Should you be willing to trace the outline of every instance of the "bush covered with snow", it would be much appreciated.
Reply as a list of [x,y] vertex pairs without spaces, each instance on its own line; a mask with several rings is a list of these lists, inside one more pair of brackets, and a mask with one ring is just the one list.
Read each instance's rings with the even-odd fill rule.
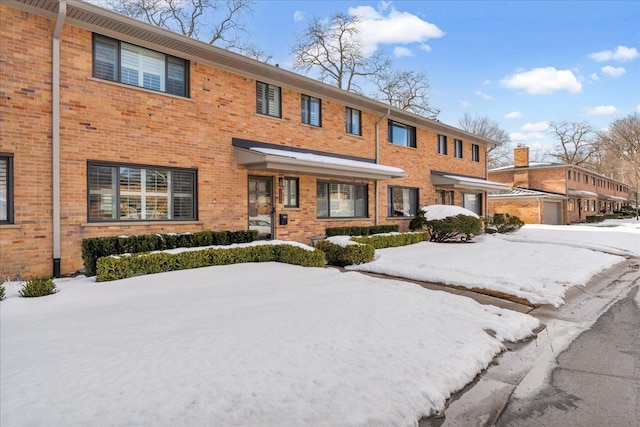
[[52,278],[34,278],[36,279],[28,280],[19,292],[20,297],[39,297],[54,294],[58,292],[57,288]]
[[316,243],[315,248],[320,250],[325,253],[326,257],[327,263],[331,265],[343,267],[349,265],[356,265],[370,262],[374,259],[375,249],[372,245],[353,242],[349,244],[341,244],[335,243],[329,240],[322,240]]
[[208,248],[200,250],[183,251],[176,253],[161,252],[157,253],[145,253],[122,256],[111,256],[99,258],[97,262],[97,274],[96,281],[111,281],[141,275],[211,266],[253,262],[280,262],[303,266],[325,267],[325,254],[318,250],[309,250],[297,246],[282,244],[265,244],[252,246],[221,248]]
[[524,224],[524,223],[519,217],[511,215],[507,213],[503,214],[497,213],[490,217],[486,225],[486,229],[487,233],[508,233],[516,231],[520,229]]
[[430,236],[430,241],[437,242],[458,241],[467,242],[473,239],[474,236],[482,232],[482,222],[476,213],[460,207],[445,205],[424,206],[419,213],[410,223],[409,228],[412,230],[417,230],[426,229]]

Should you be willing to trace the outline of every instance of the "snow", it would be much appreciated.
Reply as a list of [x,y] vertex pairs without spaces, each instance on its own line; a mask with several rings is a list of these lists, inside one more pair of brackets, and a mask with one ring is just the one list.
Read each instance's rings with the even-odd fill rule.
[[376,250],[376,258],[373,262],[346,267],[351,270],[372,272],[422,281],[441,283],[469,288],[482,288],[520,297],[534,304],[550,304],[557,307],[563,304],[566,291],[571,287],[585,285],[592,276],[624,260],[621,255],[640,256],[640,224],[628,222],[609,222],[602,226],[560,226],[526,225],[516,233],[501,235],[485,235],[476,237],[473,243],[459,244],[424,242],[415,245]]
[[0,313],[2,426],[45,425],[55,426],[108,425],[327,425],[413,425],[421,416],[442,411],[447,398],[472,380],[503,348],[502,341],[524,339],[539,323],[531,316],[476,303],[471,299],[425,289],[416,285],[327,268],[309,268],[273,263],[220,266],[145,276],[98,284],[91,278],[57,280],[59,294],[33,299],[18,298],[13,285]]
[[339,246],[344,247],[351,245],[359,245],[360,243],[351,240],[351,236],[331,236],[324,239],[329,241],[329,242]]
[[451,216],[462,215],[472,216],[473,217],[478,218],[478,215],[472,211],[458,206],[448,205],[429,205],[431,206],[426,206],[421,209],[425,214],[425,218],[428,220],[440,220]]

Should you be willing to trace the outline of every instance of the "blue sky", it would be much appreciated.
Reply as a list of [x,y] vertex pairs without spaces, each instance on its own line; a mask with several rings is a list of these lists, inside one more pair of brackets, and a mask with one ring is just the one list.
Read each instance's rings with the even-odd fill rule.
[[555,141],[548,134],[548,122],[571,121],[588,122],[598,129],[604,128],[615,119],[640,110],[640,1],[399,1],[389,2],[351,1],[273,1],[259,0],[254,3],[253,15],[245,20],[252,41],[274,57],[270,62],[289,69],[292,59],[290,51],[297,34],[302,33],[311,17],[326,18],[337,12],[357,14],[365,24],[363,31],[364,44],[371,50],[382,49],[391,56],[397,69],[427,72],[431,86],[430,103],[441,110],[439,120],[455,126],[464,113],[491,118],[510,134],[513,142],[524,143],[541,153]]

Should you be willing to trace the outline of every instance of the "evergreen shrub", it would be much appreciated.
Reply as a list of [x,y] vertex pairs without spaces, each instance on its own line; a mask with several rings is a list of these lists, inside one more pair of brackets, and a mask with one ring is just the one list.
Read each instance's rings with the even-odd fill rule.
[[400,226],[396,225],[379,225],[377,226],[347,227],[334,227],[326,228],[325,232],[325,236],[328,237],[341,235],[352,236],[368,236],[368,235],[385,233],[398,232]]
[[482,221],[478,218],[472,216],[460,214],[436,220],[428,220],[424,217],[424,213],[422,210],[410,223],[409,228],[413,230],[426,229],[430,236],[430,241],[435,242],[450,242],[454,241],[467,242],[471,241],[475,235],[480,234],[482,230]]
[[520,229],[524,224],[524,223],[519,217],[511,215],[507,213],[503,214],[497,213],[488,219],[486,229],[487,233],[508,233],[516,231]]
[[315,247],[325,253],[326,257],[327,263],[331,265],[343,267],[347,265],[360,264],[370,262],[374,259],[375,249],[373,245],[357,243],[359,244],[348,245],[344,247],[333,243],[327,240],[322,240],[317,243]]
[[357,237],[352,237],[351,240],[359,243],[371,245],[376,249],[381,249],[391,247],[396,247],[409,245],[429,240],[429,234],[425,232],[413,232],[411,233],[404,233],[381,235],[377,235]]
[[52,278],[37,278],[28,280],[19,292],[20,297],[39,297],[54,294],[58,292],[57,288]]

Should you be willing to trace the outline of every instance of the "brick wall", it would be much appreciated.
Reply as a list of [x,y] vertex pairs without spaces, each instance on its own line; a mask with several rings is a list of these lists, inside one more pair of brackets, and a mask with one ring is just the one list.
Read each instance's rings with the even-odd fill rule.
[[[237,138],[368,158],[375,158],[375,123],[382,117],[362,111],[362,136],[349,135],[344,132],[344,105],[322,99],[322,128],[300,124],[300,93],[282,87],[282,118],[273,118],[255,114],[255,80],[195,62],[190,62],[190,98],[183,98],[92,78],[92,33],[67,24],[63,27],[61,49],[61,227],[62,274],[72,273],[82,267],[81,240],[86,237],[208,230],[246,229],[248,218],[247,188],[249,175],[277,176],[282,174],[255,173],[236,164],[231,139]],[[13,225],[0,225],[0,275],[50,276],[52,263],[51,146],[51,36],[54,23],[50,20],[0,5],[0,151],[14,154],[15,198],[15,220]],[[87,162],[92,161],[196,169],[198,174],[198,222],[87,223]],[[464,140],[464,159],[436,154],[436,133],[428,129],[417,129],[417,148],[400,147],[387,142],[387,122],[380,121],[380,163],[403,168],[410,177],[380,182],[378,186],[378,223],[400,223],[402,230],[408,227],[408,219],[387,218],[387,191],[389,185],[419,188],[420,205],[435,203],[435,190],[430,183],[430,170],[438,170],[484,178],[485,174],[485,147],[481,146],[480,162],[471,162],[471,143]],[[335,181],[367,183],[369,195],[369,211],[366,219],[320,220],[316,218],[316,176],[294,175],[300,179],[300,209],[285,209],[274,196],[276,212],[289,214],[289,225],[275,227],[275,238],[309,243],[312,236],[323,236],[325,227],[348,225],[373,225],[375,221],[375,181],[330,179]]]

